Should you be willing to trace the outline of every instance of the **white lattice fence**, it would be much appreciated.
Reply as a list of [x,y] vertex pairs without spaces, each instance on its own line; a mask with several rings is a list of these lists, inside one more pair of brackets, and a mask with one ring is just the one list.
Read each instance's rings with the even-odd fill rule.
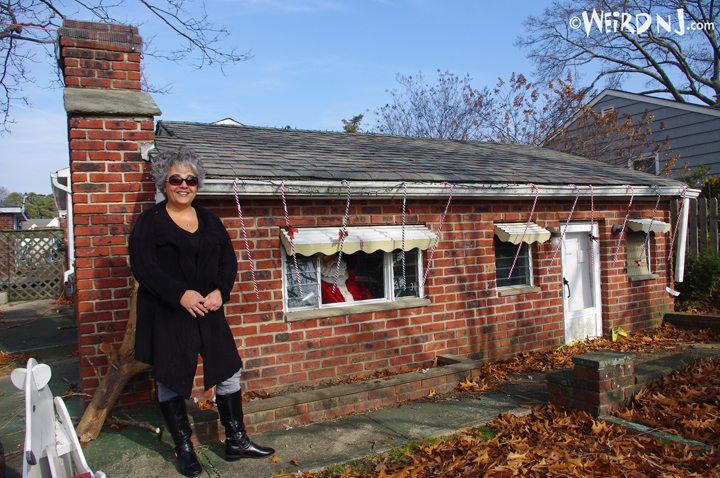
[[47,298],[58,298],[62,291],[62,279],[65,266],[64,253],[58,247],[64,243],[64,235],[62,230],[55,230],[49,229],[36,231],[0,231],[0,291],[7,291],[10,300],[23,300]]

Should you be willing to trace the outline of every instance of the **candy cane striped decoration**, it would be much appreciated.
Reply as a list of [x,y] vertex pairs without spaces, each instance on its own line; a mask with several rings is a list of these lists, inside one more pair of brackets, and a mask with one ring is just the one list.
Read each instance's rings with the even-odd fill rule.
[[250,250],[248,241],[241,207],[238,194],[237,187],[238,179],[236,178],[233,183],[233,187],[235,199],[241,224],[242,231],[247,253],[248,259],[250,263],[251,272],[251,276],[253,281],[256,298],[260,301],[259,291],[254,269],[254,264]]
[[401,244],[402,258],[403,281],[402,283],[404,292],[406,289],[406,268],[405,245],[405,236],[406,214],[407,185],[404,181],[403,184],[403,197],[402,220],[402,246]]
[[538,199],[539,193],[539,188],[535,184],[529,183],[528,185],[533,187],[535,190],[535,197],[534,201],[529,218],[520,241],[511,269],[508,276],[508,280],[510,279],[514,269],[518,257],[521,250],[524,238],[528,228],[531,222],[535,207]]
[[453,189],[453,185],[447,182],[440,183],[445,184],[450,187],[450,191],[448,200],[442,217],[439,226],[433,246],[430,255],[428,259],[428,263],[423,279],[421,287],[423,287],[426,281],[432,261],[433,255],[439,240],[440,235],[446,214],[447,214],[452,197]]
[[301,284],[299,271],[294,245],[294,241],[292,228],[289,221],[289,216],[285,196],[284,185],[285,181],[283,180],[281,184],[281,193],[282,199],[286,221],[286,225],[288,228],[288,236],[290,240],[291,248],[296,274],[296,276],[300,294],[301,298],[304,295]]
[[579,188],[574,184],[569,185],[576,189],[576,197],[569,215],[567,219],[566,223],[561,236],[561,239],[557,246],[550,262],[547,269],[548,273],[554,262],[554,260],[564,240],[565,235],[571,218],[579,198],[580,192]]
[[633,186],[629,185],[625,185],[625,187],[629,187],[631,190],[631,197],[628,205],[626,210],[626,214],[623,223],[617,243],[614,259],[612,267],[613,268],[615,267],[618,255],[621,242],[629,214],[630,207],[631,207],[634,197],[634,190]]
[[[650,234],[656,215],[661,197],[661,192],[658,185],[653,185],[653,188],[657,191],[658,196],[649,227],[645,240],[641,249],[641,253],[638,261],[642,261],[645,256],[644,256],[649,240]],[[648,263],[648,268],[650,266]]]
[[670,262],[673,252],[674,244],[676,236],[679,226],[684,206],[684,201],[686,196],[686,192],[689,186],[683,186],[682,198],[678,208],[678,215],[676,221],[676,223],[671,242],[671,246],[667,256],[667,262]]
[[337,280],[339,275],[339,271],[342,255],[344,242],[347,235],[347,223],[349,211],[350,197],[350,185],[346,180],[342,180],[340,184],[345,184],[347,188],[347,196],[345,213],[343,222],[343,226],[340,232],[339,243],[339,253],[336,265],[336,270],[333,285],[332,292],[334,292],[336,288]]

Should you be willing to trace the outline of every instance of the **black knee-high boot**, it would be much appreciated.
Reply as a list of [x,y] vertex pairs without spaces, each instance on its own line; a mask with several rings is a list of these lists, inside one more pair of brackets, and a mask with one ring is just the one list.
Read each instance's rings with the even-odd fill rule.
[[203,469],[195,453],[190,439],[192,435],[192,431],[189,422],[184,398],[177,396],[169,400],[160,402],[160,406],[162,413],[172,437],[175,445],[175,453],[180,465],[181,472],[187,476],[196,476],[200,474]]
[[220,417],[221,424],[225,427],[226,439],[226,461],[233,461],[243,458],[260,458],[269,456],[275,453],[274,449],[257,445],[250,440],[245,431],[243,420],[242,403],[241,391],[228,395],[216,395],[216,401]]

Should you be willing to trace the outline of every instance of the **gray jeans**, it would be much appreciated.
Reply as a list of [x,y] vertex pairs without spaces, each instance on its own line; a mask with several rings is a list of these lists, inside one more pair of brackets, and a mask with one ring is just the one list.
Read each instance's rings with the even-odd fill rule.
[[[240,380],[242,372],[242,368],[240,368],[233,376],[216,386],[216,395],[229,395],[241,390]],[[159,402],[167,401],[177,396],[177,393],[166,387],[159,382],[157,382],[158,386],[158,396]]]

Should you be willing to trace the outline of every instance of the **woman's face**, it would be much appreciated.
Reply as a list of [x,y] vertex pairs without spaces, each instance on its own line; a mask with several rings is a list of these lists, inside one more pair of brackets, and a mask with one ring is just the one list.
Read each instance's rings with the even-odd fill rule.
[[193,186],[188,186],[184,180],[180,185],[175,186],[169,183],[168,179],[174,176],[178,176],[183,178],[196,177],[196,173],[190,168],[180,165],[173,165],[170,169],[167,176],[164,188],[164,192],[170,205],[181,208],[190,206],[197,192],[197,184]]

